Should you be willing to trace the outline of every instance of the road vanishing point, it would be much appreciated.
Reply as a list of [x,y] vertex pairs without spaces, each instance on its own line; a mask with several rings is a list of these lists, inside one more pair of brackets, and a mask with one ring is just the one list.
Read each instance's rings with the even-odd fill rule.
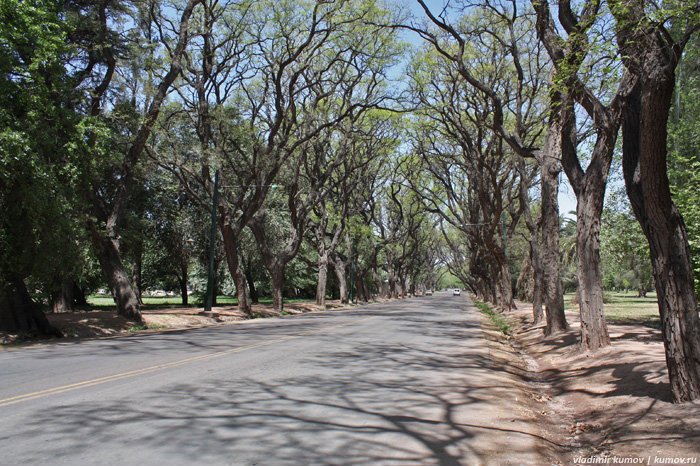
[[441,292],[431,297],[415,298],[337,311],[251,321],[196,329],[74,342],[62,342],[0,351],[0,464],[135,465],[341,465],[374,464],[401,465],[534,465],[547,464],[546,455],[551,446],[526,404],[528,386],[481,329],[481,316],[468,299]]

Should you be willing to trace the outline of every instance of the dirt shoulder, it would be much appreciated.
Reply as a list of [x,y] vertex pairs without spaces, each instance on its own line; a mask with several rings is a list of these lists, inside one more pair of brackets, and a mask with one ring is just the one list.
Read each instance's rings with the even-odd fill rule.
[[521,357],[533,381],[540,386],[539,398],[547,404],[542,411],[549,413],[549,436],[555,442],[564,446],[561,457],[564,464],[689,464],[700,465],[700,403],[672,404],[663,346],[660,331],[637,324],[608,322],[612,345],[603,351],[581,353],[576,346],[580,325],[577,314],[566,312],[571,329],[565,334],[545,339],[542,326],[532,327],[531,306],[519,302],[517,309],[506,315],[514,322],[513,335],[509,343]]

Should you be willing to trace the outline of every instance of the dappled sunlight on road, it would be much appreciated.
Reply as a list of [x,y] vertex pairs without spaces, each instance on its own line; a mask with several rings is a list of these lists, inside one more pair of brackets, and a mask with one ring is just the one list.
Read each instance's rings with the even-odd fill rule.
[[[138,381],[125,382],[123,397],[82,402],[78,400],[33,413],[20,431],[25,436],[42,439],[45,445],[59,446],[50,453],[56,461],[84,463],[99,444],[103,449],[120,451],[116,457],[128,462],[137,459],[142,463],[199,464],[408,464],[470,465],[541,464],[546,451],[557,446],[543,437],[531,410],[524,404],[528,382],[519,369],[507,365],[483,340],[478,316],[464,305],[440,310],[389,308],[391,314],[378,313],[361,325],[351,325],[313,335],[312,342],[299,339],[265,348],[276,353],[242,374],[238,359],[246,355],[228,356],[209,361],[188,374],[188,366],[177,369],[181,375],[152,391],[138,392]],[[18,456],[28,463],[46,460],[48,452],[40,448]]]

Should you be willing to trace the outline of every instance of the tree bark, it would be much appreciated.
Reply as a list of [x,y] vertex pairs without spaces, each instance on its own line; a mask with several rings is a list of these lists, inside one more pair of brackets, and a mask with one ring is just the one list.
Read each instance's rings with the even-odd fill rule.
[[238,235],[232,226],[227,222],[223,222],[220,226],[224,242],[224,248],[228,267],[235,284],[238,301],[238,309],[248,316],[252,316],[252,311],[249,299],[245,275],[242,270],[238,254],[239,248]]
[[128,319],[133,320],[139,323],[143,323],[138,297],[129,279],[128,274],[121,260],[118,242],[116,239],[106,238],[98,231],[93,224],[90,229],[92,244],[104,275],[116,305],[118,314]]
[[533,324],[538,325],[544,320],[543,297],[544,299],[544,272],[540,256],[538,240],[539,232],[539,228],[535,227],[534,231],[531,233],[530,254],[533,271],[533,292],[532,296],[533,316]]
[[181,302],[183,306],[187,306],[189,304],[188,293],[188,273],[187,266],[183,264],[180,271],[179,284],[181,296]]
[[252,272],[248,266],[245,270],[245,276],[248,284],[250,300],[252,304],[259,304],[259,298],[254,279]]
[[577,273],[579,284],[580,299],[581,331],[580,342],[582,350],[595,350],[610,345],[610,340],[604,314],[603,300],[602,279],[600,271],[600,221],[603,205],[604,187],[600,189],[583,189],[578,197],[577,206],[577,235],[576,239],[577,249]]
[[667,176],[666,157],[667,118],[670,110],[674,79],[672,71],[665,79],[644,79],[626,99],[623,114],[623,171],[627,192],[635,214],[648,241],[658,299],[664,345],[673,401],[684,402],[700,398],[700,322],[694,290],[692,266],[686,229],[681,214],[672,200]]
[[492,267],[492,300],[490,301],[503,311],[509,311],[514,307],[512,287],[512,282],[509,263],[504,251],[500,250],[493,254],[494,257]]
[[51,293],[51,313],[64,313],[74,311],[73,305],[74,301],[73,296],[73,287],[74,283],[69,279],[64,281],[59,288]]
[[609,345],[610,340],[604,315],[602,284],[602,277],[600,271],[600,230],[606,185],[619,126],[619,117],[604,119],[602,115],[597,122],[596,141],[589,164],[585,171],[580,164],[576,151],[577,142],[575,109],[573,101],[565,101],[562,106],[563,129],[562,134],[562,165],[577,198],[577,222],[576,235],[577,273],[580,297],[579,304],[581,326],[580,345],[582,350],[596,350]]
[[32,300],[23,281],[19,279],[13,279],[0,288],[0,330],[19,335],[33,337],[63,337],[62,333],[51,325],[38,304]]
[[271,283],[273,303],[273,308],[276,312],[281,313],[284,309],[283,307],[284,303],[283,296],[284,274],[284,268],[282,265],[281,267],[277,267],[270,270],[271,279]]
[[327,283],[328,263],[328,255],[325,251],[319,254],[318,265],[318,280],[316,294],[316,304],[320,306],[324,309],[326,308],[326,287]]
[[544,148],[539,161],[541,165],[541,192],[542,264],[544,275],[544,299],[546,315],[545,335],[552,335],[566,331],[568,327],[564,311],[563,292],[560,276],[559,253],[559,209],[558,205],[559,177],[561,166],[557,156],[560,152],[561,121],[554,115],[547,129]]
[[332,265],[338,281],[339,285],[339,290],[340,300],[342,304],[347,304],[349,299],[349,292],[347,284],[346,272],[345,268],[345,264],[340,258],[336,258],[336,260],[332,261]]

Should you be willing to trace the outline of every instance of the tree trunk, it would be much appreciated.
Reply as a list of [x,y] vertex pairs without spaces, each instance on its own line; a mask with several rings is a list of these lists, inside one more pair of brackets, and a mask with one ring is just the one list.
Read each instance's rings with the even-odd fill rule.
[[95,252],[116,305],[118,314],[128,319],[133,320],[139,323],[143,323],[138,297],[128,277],[128,274],[121,260],[117,241],[103,236],[92,225],[91,230],[91,239]]
[[326,287],[327,283],[328,263],[328,254],[324,251],[319,253],[318,266],[318,278],[316,294],[316,304],[320,306],[324,309],[326,308]]
[[42,311],[40,306],[32,300],[23,281],[19,279],[12,279],[0,289],[0,330],[15,334],[33,337],[63,337],[62,333],[51,325]]
[[56,290],[51,293],[51,313],[64,313],[73,311],[73,286],[74,284],[72,280],[68,279],[62,283],[59,289]]
[[656,76],[657,80],[643,78],[641,84],[626,98],[623,121],[623,171],[627,192],[635,214],[648,241],[658,299],[664,345],[673,401],[684,402],[700,398],[700,321],[694,292],[692,267],[686,229],[681,214],[672,200],[667,176],[666,157],[667,119],[670,108],[674,82],[673,72],[665,80]]
[[383,296],[384,290],[383,283],[375,267],[373,267],[372,270],[372,278],[375,284],[376,289],[379,296]]
[[560,150],[561,122],[556,117],[549,124],[546,135],[544,149],[540,159],[541,169],[541,191],[542,263],[544,274],[544,299],[546,314],[546,320],[545,335],[551,335],[566,331],[568,327],[564,311],[563,292],[560,276],[559,253],[559,208],[558,204],[559,178],[561,167],[558,157]]
[[349,299],[349,293],[346,276],[345,265],[342,260],[338,259],[333,262],[333,268],[337,278],[339,285],[339,290],[340,300],[342,304],[347,304]]
[[576,233],[577,275],[579,283],[580,299],[579,303],[581,327],[580,346],[583,351],[596,350],[609,345],[610,340],[604,315],[602,285],[602,277],[600,271],[600,243],[599,236],[606,186],[619,126],[619,116],[615,115],[600,116],[596,121],[596,141],[587,169],[583,170],[577,155],[577,144],[576,115],[573,101],[563,102],[561,115],[563,120],[562,143],[562,165],[577,198],[577,224]]
[[576,234],[577,254],[577,274],[579,283],[580,299],[579,305],[581,318],[581,331],[580,342],[582,350],[595,350],[610,345],[610,340],[604,314],[603,301],[602,278],[600,271],[600,220],[603,206],[604,184],[602,189],[593,188],[589,191],[587,186],[579,192],[577,204],[577,230]]
[[394,274],[393,270],[390,270],[388,276],[388,283],[387,298],[392,299],[393,299],[397,297],[396,290],[396,278]]
[[281,267],[276,267],[270,270],[271,279],[271,283],[273,303],[273,309],[280,314],[283,310],[283,296],[284,274],[284,266],[279,266]]
[[399,287],[399,297],[402,298],[406,298],[407,296],[407,281],[405,277],[401,275],[398,281]]
[[498,302],[497,305],[504,311],[511,311],[514,307],[511,272],[510,271],[510,266],[504,251],[498,251],[503,255],[497,259],[497,298]]
[[245,275],[242,271],[238,254],[239,250],[238,236],[229,223],[224,223],[220,225],[224,243],[224,248],[228,267],[235,284],[238,301],[238,309],[248,316],[252,316],[252,311],[249,299]]
[[74,306],[88,306],[88,304],[84,290],[75,282],[73,282],[73,290]]
[[183,266],[180,271],[179,284],[181,296],[181,302],[183,306],[187,306],[189,304],[188,295],[188,274],[187,267]]
[[356,295],[357,295],[356,301],[369,302],[370,300],[370,293],[367,286],[363,280],[356,280],[355,285],[357,291]]
[[343,304],[347,304],[350,298],[347,280],[345,276],[345,264],[342,263],[342,261],[339,261],[334,264],[333,270],[335,271],[335,275],[338,279],[338,285],[340,293],[340,302]]
[[543,294],[544,272],[539,252],[539,245],[537,244],[538,234],[537,227],[531,236],[531,241],[530,254],[533,271],[533,290],[532,295],[533,317],[533,324],[538,325],[544,320],[543,299]]
[[250,300],[252,304],[259,304],[259,298],[255,284],[254,278],[252,272],[248,266],[245,270],[245,274],[246,280],[248,284],[249,294]]

